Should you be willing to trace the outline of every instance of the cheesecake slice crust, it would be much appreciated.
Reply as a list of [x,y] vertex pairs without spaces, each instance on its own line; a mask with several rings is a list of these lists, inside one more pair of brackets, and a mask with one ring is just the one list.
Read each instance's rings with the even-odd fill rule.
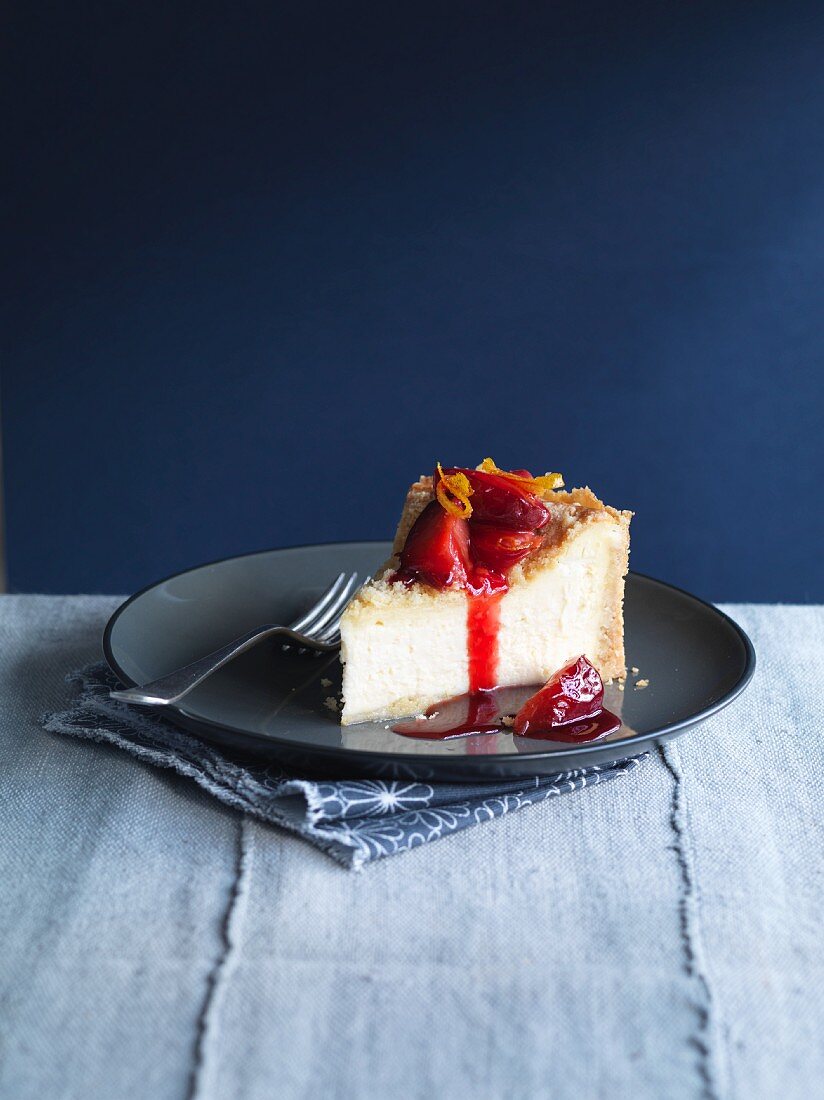
[[[536,548],[506,573],[507,586],[498,602],[496,685],[541,684],[566,663],[584,653],[606,681],[625,676],[623,632],[624,578],[628,567],[630,512],[607,507],[588,487],[567,492],[551,490],[540,495],[550,515]],[[341,624],[344,705],[341,720],[344,725],[418,714],[434,703],[470,690],[470,655],[467,640],[468,603],[472,598],[462,587],[437,588],[425,583],[404,583],[397,578],[401,552],[417,519],[435,498],[432,478],[422,477],[409,488],[393,546],[393,554],[347,608]]]

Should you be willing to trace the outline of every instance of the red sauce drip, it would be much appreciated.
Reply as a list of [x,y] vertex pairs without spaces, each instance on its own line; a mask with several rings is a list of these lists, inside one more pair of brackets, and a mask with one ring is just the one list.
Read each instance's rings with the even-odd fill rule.
[[[473,735],[488,735],[513,732],[503,724],[503,717],[514,715],[528,698],[535,693],[535,686],[482,690],[454,697],[432,705],[426,711],[427,717],[402,720],[392,726],[394,732],[416,739],[437,741]],[[519,751],[527,752],[532,741],[537,740],[562,743],[588,743],[608,736],[621,729],[621,719],[607,710],[602,710],[598,715],[526,737],[514,736]],[[496,752],[496,738],[487,736],[478,738],[476,752]]]
[[467,624],[467,644],[470,694],[495,688],[497,682],[498,658],[498,639],[500,620],[500,604],[506,588],[495,591],[485,591],[474,593],[468,589]]
[[457,696],[432,705],[426,711],[427,718],[406,719],[393,725],[393,731],[417,739],[440,740],[477,734],[496,734],[505,730],[502,720],[504,715],[516,713],[522,703],[534,690],[530,688],[497,688],[489,690],[481,690]]

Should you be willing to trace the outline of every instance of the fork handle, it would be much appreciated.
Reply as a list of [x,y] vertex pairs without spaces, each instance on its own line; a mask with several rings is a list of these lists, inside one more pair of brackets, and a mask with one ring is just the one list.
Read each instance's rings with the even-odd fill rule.
[[301,640],[288,628],[276,625],[267,625],[252,630],[211,653],[184,666],[165,676],[140,686],[110,692],[111,698],[129,703],[150,706],[165,706],[178,702],[211,674],[265,638],[281,633],[293,640]]

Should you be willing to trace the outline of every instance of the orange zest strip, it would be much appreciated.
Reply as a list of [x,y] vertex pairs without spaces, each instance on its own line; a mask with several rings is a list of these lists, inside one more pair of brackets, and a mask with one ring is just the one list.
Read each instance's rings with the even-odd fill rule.
[[549,473],[535,478],[529,483],[534,487],[534,491],[539,494],[561,488],[564,486],[563,476],[558,473]]
[[467,520],[472,513],[472,506],[469,500],[473,490],[466,476],[461,473],[445,474],[440,463],[437,463],[439,478],[436,488],[436,496],[438,501],[447,513]]
[[476,468],[480,471],[504,477],[518,482],[521,486],[529,491],[539,495],[552,490],[563,487],[564,483],[562,475],[555,473],[551,473],[531,479],[524,478],[498,468],[492,459],[488,457]]

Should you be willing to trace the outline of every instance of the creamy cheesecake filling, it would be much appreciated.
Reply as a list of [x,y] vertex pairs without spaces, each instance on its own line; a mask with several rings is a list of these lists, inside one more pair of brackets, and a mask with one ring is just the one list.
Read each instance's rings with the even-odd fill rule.
[[376,584],[348,608],[341,625],[341,659],[344,663],[344,701],[343,724],[350,724],[376,717],[397,717],[417,713],[426,701],[436,701],[440,690],[446,695],[465,693],[469,685],[466,623],[467,599],[463,591],[449,591],[435,594],[422,588],[412,589],[384,582]]
[[[546,548],[511,571],[509,589],[501,596],[496,683],[505,686],[543,682],[567,661],[585,652],[606,680],[624,674],[622,610],[623,578],[627,568],[629,514],[603,508],[599,511],[565,503],[557,506],[562,532],[547,540]],[[343,619],[341,657],[344,664],[344,699],[343,724],[414,714],[447,697],[467,692],[471,688],[467,638],[468,599],[464,590],[436,590],[424,585],[406,586],[383,579],[372,583],[352,602]],[[394,558],[383,575],[392,575]]]
[[504,471],[486,458],[477,468],[436,466],[434,477],[423,477],[409,490],[393,547],[393,557],[347,608],[341,624],[344,698],[342,724],[408,716],[450,697],[468,695],[474,707],[490,703],[490,689],[544,683],[572,660],[587,655],[593,676],[608,680],[624,674],[622,583],[627,569],[631,513],[609,508],[588,488],[563,491],[560,474],[534,477],[526,470]]
[[[616,559],[625,556],[622,530],[615,524],[593,523],[584,527],[568,542],[565,553],[541,569],[531,572],[529,579],[521,584],[513,584],[501,603],[498,674],[499,683],[505,686],[541,682],[574,657],[585,653],[606,680],[624,673],[623,646],[617,653],[613,644],[616,632],[623,632],[620,616],[621,592],[616,592]],[[617,572],[617,578],[622,581],[623,572]]]

